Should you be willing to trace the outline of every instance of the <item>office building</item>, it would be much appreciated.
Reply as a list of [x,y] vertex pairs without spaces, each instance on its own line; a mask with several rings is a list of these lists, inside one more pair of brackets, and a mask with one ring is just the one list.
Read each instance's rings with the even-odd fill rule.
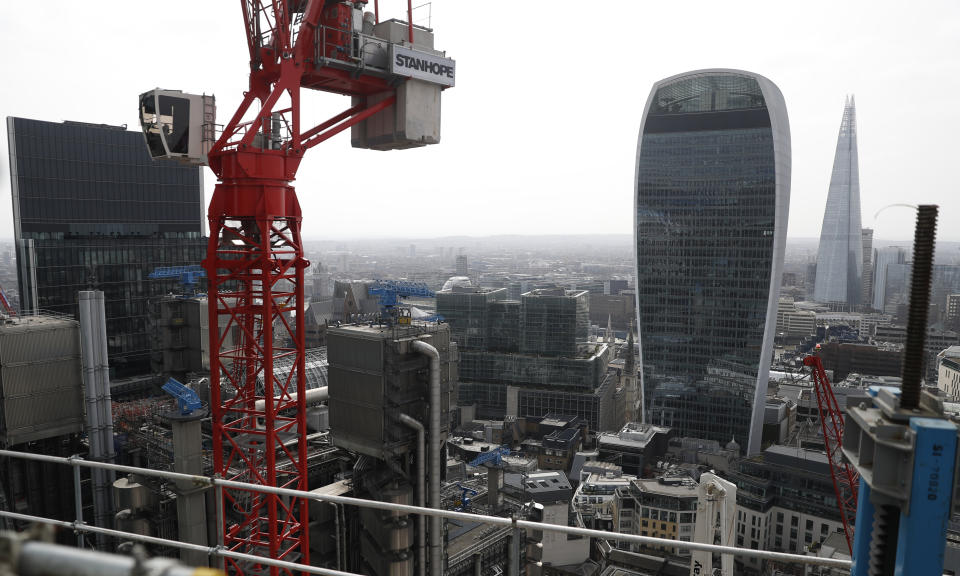
[[668,444],[675,434],[671,429],[633,422],[627,422],[619,432],[600,434],[597,439],[599,458],[604,461],[615,462],[622,468],[623,472],[634,475],[639,477],[643,475],[645,468],[653,467],[666,453]]
[[[692,541],[696,521],[698,494],[696,480],[679,471],[671,471],[655,479],[633,479],[628,488],[617,488],[615,493],[614,514],[614,525],[617,532],[682,541]],[[656,546],[619,542],[615,546],[622,549],[662,556],[666,554],[689,558],[689,550],[662,545]]]
[[[574,493],[573,500],[573,505],[578,515],[578,519],[582,520],[584,527],[601,530],[614,531],[618,527],[613,524],[617,490],[628,490],[631,483],[637,477],[630,475],[625,475],[617,470],[612,471],[601,468],[601,472],[592,472],[582,471],[580,476],[581,480]],[[585,467],[592,467],[610,463],[588,462]]]
[[587,291],[558,288],[535,289],[521,295],[519,301],[505,299],[510,292],[505,288],[480,288],[469,286],[453,286],[437,293],[437,311],[450,327],[451,339],[457,342],[460,361],[458,405],[474,406],[476,418],[501,419],[507,416],[540,418],[552,412],[574,415],[586,420],[590,431],[606,430],[614,426],[615,410],[613,395],[616,385],[606,370],[611,352],[606,344],[587,344],[589,325],[589,295]]
[[643,364],[641,389],[646,393],[647,422],[677,428],[678,434],[728,442],[733,438],[752,453],[759,450],[764,401],[775,330],[777,305],[782,273],[790,191],[790,134],[785,104],[779,89],[763,76],[735,70],[705,70],[678,75],[655,83],[646,106],[637,151],[635,228],[640,355]]
[[859,306],[862,298],[863,256],[863,236],[861,230],[861,222],[855,103],[852,95],[846,101],[838,138],[826,207],[823,220],[817,259],[817,273],[814,296],[817,302],[842,304],[851,307]]
[[[821,451],[774,445],[763,451],[762,455],[738,460],[725,478],[737,484],[737,505],[736,546],[782,552],[802,553],[806,547],[824,542],[830,535],[843,530],[827,458]],[[772,574],[774,567],[768,566],[768,571],[763,571],[760,560],[736,558],[737,574]]]
[[[525,501],[532,501],[536,503],[531,520],[548,524],[569,525],[570,517],[570,506],[573,496],[573,489],[564,473],[559,471],[545,471],[522,475],[508,473],[504,475],[505,489],[521,497]],[[546,567],[576,566],[588,559],[590,554],[590,539],[585,537],[546,531],[536,531],[540,534],[528,534],[528,538],[537,542],[536,548],[528,548],[527,562],[537,562]]]
[[450,325],[451,337],[461,349],[486,349],[490,340],[498,340],[495,335],[490,334],[504,319],[498,316],[497,322],[493,322],[491,316],[495,314],[510,314],[501,307],[491,312],[490,303],[505,300],[507,292],[505,288],[493,289],[453,286],[448,290],[439,291],[436,296],[438,313],[443,315],[445,322]]
[[590,293],[589,300],[590,322],[595,325],[606,326],[608,319],[614,330],[626,330],[630,324],[636,321],[636,299],[634,290],[622,290],[618,295],[611,295]]
[[98,289],[105,293],[110,367],[115,377],[150,373],[151,332],[148,323],[148,300],[175,290],[177,280],[153,280],[146,278],[155,267],[200,264],[205,254],[202,177],[200,169],[171,161],[151,161],[141,133],[119,127],[71,122],[57,123],[9,117],[7,121],[14,225],[21,305],[23,311],[42,310],[77,317],[78,290]]
[[862,255],[863,259],[862,272],[862,286],[861,303],[866,307],[871,306],[873,298],[873,229],[867,228],[862,228]]
[[[359,498],[414,505],[414,486],[422,499],[429,479],[430,507],[440,508],[440,489],[441,445],[447,441],[451,368],[451,346],[448,327],[443,324],[380,326],[371,324],[331,327],[327,334],[329,359],[328,376],[330,437],[333,445],[362,455],[354,468],[353,490]],[[374,509],[360,509],[359,514],[359,560],[351,571],[379,576],[390,574],[413,574],[417,567],[422,574],[426,571],[425,554],[416,554],[418,566],[414,565],[414,524],[417,524],[419,546],[423,546],[429,533],[430,562],[436,567],[442,560],[442,524],[439,518],[415,520],[409,515],[384,516]],[[432,362],[418,347],[418,343],[428,344],[437,356]],[[418,464],[413,458],[428,458],[429,468],[423,460]]]
[[866,344],[838,342],[823,343],[820,353],[824,369],[833,372],[833,382],[839,382],[852,373],[876,376],[900,376],[902,369],[902,351],[897,347],[882,347]]
[[953,401],[960,399],[960,346],[952,346],[943,350],[937,355],[938,373],[937,386],[943,393],[946,399]]
[[[928,315],[928,327],[945,323],[950,312],[950,295],[960,292],[960,265],[949,265],[933,264],[930,285],[930,309]],[[893,315],[895,321],[899,324],[906,324],[910,295],[912,272],[912,264],[908,263],[896,264],[891,263],[886,266],[884,293],[886,312]]]
[[[67,456],[88,452],[81,435],[84,430],[85,404],[80,344],[80,326],[76,320],[43,316],[31,316],[12,322],[0,323],[0,448],[37,454]],[[63,520],[75,519],[73,478],[71,474],[60,473],[52,464],[37,461],[0,457],[0,508]],[[8,528],[25,529],[27,523],[11,520]],[[69,542],[73,535],[57,537],[62,542]],[[86,512],[92,517],[92,509]]]
[[521,296],[521,336],[520,349],[521,353],[549,356],[577,356],[578,344],[587,341],[589,326],[589,292],[582,290],[566,290],[561,288],[553,289],[536,289]]
[[960,293],[956,293],[954,294],[948,294],[946,302],[945,327],[947,330],[960,331]]
[[778,302],[776,332],[783,342],[791,342],[802,341],[816,333],[816,314],[810,310],[798,310],[792,298],[780,298]]
[[885,306],[887,298],[886,293],[888,266],[892,265],[903,264],[906,262],[906,249],[899,247],[891,246],[876,249],[874,257],[873,284],[873,297],[872,304],[874,309],[882,312],[885,311]]

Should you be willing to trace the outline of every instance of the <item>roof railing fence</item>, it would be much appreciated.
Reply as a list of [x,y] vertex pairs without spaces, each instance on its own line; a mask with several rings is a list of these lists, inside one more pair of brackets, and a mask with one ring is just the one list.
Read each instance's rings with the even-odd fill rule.
[[[213,489],[218,492],[224,488],[247,490],[324,502],[472,522],[478,522],[493,526],[512,528],[517,534],[521,530],[538,530],[652,546],[667,546],[683,550],[701,550],[715,553],[787,563],[831,567],[849,570],[851,564],[849,560],[734,547],[676,540],[522,520],[517,517],[500,517],[449,510],[443,510],[342,496],[251,484],[214,477],[194,475],[86,460],[78,456],[61,457],[6,450],[0,450],[0,458],[16,458],[71,466],[74,471],[75,487],[76,521],[70,522],[0,510],[0,517],[29,522],[37,522],[74,530],[78,535],[78,544],[82,545],[81,533],[95,533],[117,538],[157,545],[203,552],[214,558],[225,558],[329,576],[356,576],[351,573],[236,552],[220,546],[204,546],[94,526],[85,523],[82,516],[82,500],[79,469],[83,467],[190,482],[198,489]],[[221,527],[223,518],[222,498],[215,498],[217,502],[216,520]]]

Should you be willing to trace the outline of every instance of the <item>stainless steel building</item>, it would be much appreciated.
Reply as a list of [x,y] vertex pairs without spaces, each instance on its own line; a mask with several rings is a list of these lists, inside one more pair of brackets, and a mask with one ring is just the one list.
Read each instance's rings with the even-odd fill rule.
[[0,448],[77,433],[83,432],[84,414],[79,325],[71,319],[48,316],[31,316],[0,323]]
[[862,239],[855,103],[852,95],[846,101],[838,138],[826,207],[823,220],[817,259],[817,272],[813,299],[819,302],[844,304],[853,307],[858,306],[862,303],[863,263],[863,243]]
[[750,453],[759,452],[764,401],[775,327],[788,218],[791,162],[789,123],[783,96],[774,84],[762,76],[737,70],[713,69],[681,74],[655,83],[646,104],[638,142],[635,181],[635,238],[637,269],[637,304],[646,422],[676,428],[678,435],[713,439],[726,444],[733,438]]

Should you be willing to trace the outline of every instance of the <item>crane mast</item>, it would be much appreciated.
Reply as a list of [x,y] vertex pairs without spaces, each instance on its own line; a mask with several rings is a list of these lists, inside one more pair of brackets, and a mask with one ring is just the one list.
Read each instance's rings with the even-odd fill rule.
[[[405,149],[439,142],[440,91],[454,85],[455,62],[433,47],[432,30],[412,24],[412,5],[407,0],[407,22],[392,20],[380,22],[377,1],[374,13],[364,12],[367,0],[240,0],[250,66],[249,87],[236,111],[218,135],[213,97],[158,89],[140,95],[141,124],[150,155],[209,165],[218,179],[208,211],[209,233],[207,256],[203,263],[208,280],[214,472],[227,479],[274,487],[307,490],[304,329],[303,325],[305,260],[301,232],[302,212],[292,184],[305,151],[351,127],[352,146],[381,150]],[[307,500],[273,494],[223,488],[224,523],[220,528],[221,543],[228,549],[292,562],[309,563]],[[348,109],[315,126],[302,126],[300,112],[302,88],[350,96]],[[277,574],[279,569],[226,558],[226,567],[230,573]],[[281,360],[294,366],[287,376],[275,374],[273,365]]]

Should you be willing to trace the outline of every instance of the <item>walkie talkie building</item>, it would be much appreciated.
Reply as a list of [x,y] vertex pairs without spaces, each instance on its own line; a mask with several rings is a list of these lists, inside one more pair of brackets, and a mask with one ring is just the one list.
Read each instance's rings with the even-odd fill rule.
[[639,136],[636,167],[635,239],[637,267],[637,304],[647,421],[677,428],[678,435],[713,439],[725,444],[733,440],[750,453],[760,451],[764,404],[772,349],[788,219],[791,161],[789,125],[783,96],[773,82],[750,72],[718,69],[690,72],[656,82],[648,99]]

